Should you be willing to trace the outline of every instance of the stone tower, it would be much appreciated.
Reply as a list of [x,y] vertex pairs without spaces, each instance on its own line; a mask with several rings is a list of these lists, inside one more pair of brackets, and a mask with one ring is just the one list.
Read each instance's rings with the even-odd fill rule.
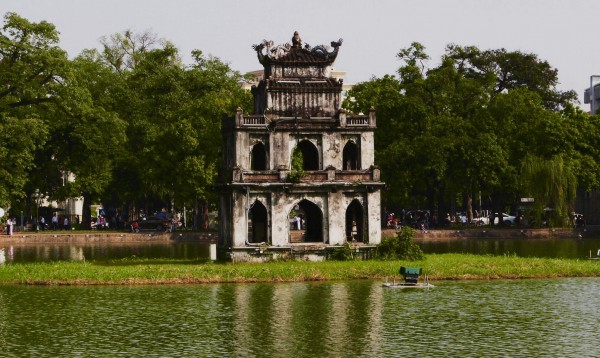
[[380,243],[381,238],[380,197],[381,182],[379,169],[374,165],[374,131],[376,127],[375,112],[371,111],[366,115],[350,115],[341,108],[342,81],[330,77],[331,67],[338,54],[342,40],[331,42],[331,47],[303,45],[297,31],[289,44],[275,46],[270,40],[253,46],[264,69],[264,77],[252,90],[254,97],[254,114],[245,114],[239,109],[234,117],[222,121],[223,153],[223,164],[220,178],[219,215],[220,224],[219,245],[222,250],[228,251],[234,260],[261,260],[293,254],[309,259],[322,259],[332,246],[352,242],[359,248]]

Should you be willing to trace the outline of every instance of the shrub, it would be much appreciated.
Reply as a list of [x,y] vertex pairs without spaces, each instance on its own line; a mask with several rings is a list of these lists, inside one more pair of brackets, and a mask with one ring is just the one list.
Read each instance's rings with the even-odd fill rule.
[[299,182],[301,178],[307,175],[303,168],[304,164],[303,163],[303,158],[301,150],[297,147],[295,147],[292,154],[291,164],[291,168],[290,172],[287,177],[288,181],[293,182]]
[[346,243],[339,247],[337,245],[331,253],[330,258],[331,260],[344,261],[348,261],[356,259],[354,257],[352,248],[349,243],[346,242]]
[[377,245],[375,257],[382,260],[407,260],[416,261],[424,259],[424,254],[419,245],[413,242],[413,238],[415,234],[415,230],[405,226],[398,232],[396,237],[392,237],[384,238],[381,243]]

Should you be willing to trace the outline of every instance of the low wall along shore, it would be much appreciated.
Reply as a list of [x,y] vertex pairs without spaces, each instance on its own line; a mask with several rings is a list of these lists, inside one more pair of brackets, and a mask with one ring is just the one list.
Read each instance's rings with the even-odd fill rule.
[[[542,228],[538,229],[518,228],[476,228],[454,229],[417,231],[414,239],[423,241],[436,240],[465,239],[488,238],[495,238],[499,239],[503,238],[512,239],[520,238],[529,239],[567,238],[600,237],[600,226],[589,226],[585,228]],[[387,229],[382,231],[382,237],[394,237],[396,231]]]
[[215,242],[217,238],[216,233],[196,232],[175,232],[171,233],[157,232],[144,232],[140,233],[114,232],[80,233],[74,232],[57,232],[45,233],[17,232],[10,236],[5,234],[0,236],[0,244],[4,243],[19,244],[44,243],[83,243],[122,242],[126,243],[131,242],[167,242],[178,241],[185,242],[192,241]]
[[[5,234],[0,236],[0,243],[22,244],[43,243],[87,243],[110,242],[156,242],[191,241],[216,242],[218,238],[216,232],[200,232],[178,231],[172,233],[154,232],[131,233],[125,232],[105,232],[81,233],[74,232],[52,232],[48,233],[38,232],[16,232],[11,236]],[[589,226],[585,228],[537,229],[503,228],[499,229],[481,228],[450,229],[440,230],[416,231],[415,240],[424,241],[487,238],[502,238],[513,239],[518,238],[531,239],[600,237],[600,226]],[[386,229],[382,231],[382,237],[395,237],[396,231],[392,229]]]

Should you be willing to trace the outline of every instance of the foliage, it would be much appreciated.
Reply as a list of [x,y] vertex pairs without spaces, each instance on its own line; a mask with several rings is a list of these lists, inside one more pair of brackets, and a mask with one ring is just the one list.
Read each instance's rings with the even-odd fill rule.
[[[182,65],[178,51],[174,45],[150,32],[135,33],[129,30],[102,38],[100,50],[85,50],[72,61],[58,45],[58,33],[52,24],[46,22],[34,23],[8,12],[0,33],[0,107],[0,206],[6,206],[25,197],[31,200],[33,192],[37,190],[48,200],[60,200],[72,196],[84,196],[84,208],[99,200],[110,207],[146,207],[150,201],[157,198],[162,204],[195,205],[201,200],[214,199],[214,191],[210,189],[215,181],[220,159],[220,123],[223,116],[233,114],[238,107],[251,108],[252,97],[239,86],[242,75],[217,58],[193,51],[193,63],[188,66]],[[83,223],[87,223],[88,213],[84,213]],[[69,175],[74,181],[65,180]]]
[[287,177],[288,181],[293,182],[299,182],[301,178],[307,175],[304,170],[303,157],[302,152],[299,147],[295,147],[292,153],[291,164],[291,168],[290,172]]
[[350,243],[347,242],[342,245],[338,247],[337,244],[331,254],[330,259],[340,261],[346,261],[353,260],[355,259],[352,248],[350,244]]
[[401,231],[398,232],[396,237],[384,237],[376,249],[376,258],[384,260],[405,260],[418,261],[424,259],[424,254],[419,245],[412,241],[415,234],[415,230],[407,226],[404,226]]
[[47,117],[49,108],[53,108],[64,86],[62,80],[65,75],[68,60],[65,52],[58,47],[58,33],[53,25],[47,22],[33,23],[13,13],[7,13],[4,17],[4,23],[0,31],[0,186],[0,206],[5,207],[13,201],[23,199],[28,182],[36,175],[34,159],[37,151],[42,149],[48,137],[50,128]]
[[[523,183],[523,193],[528,197],[532,197],[535,199],[531,214],[534,222],[538,223],[542,223],[543,219],[549,220],[548,226],[567,226],[574,199],[576,190],[576,180],[572,166],[565,162],[561,156],[551,158],[547,160],[529,155],[524,162],[522,171]],[[545,213],[550,217],[544,219]]]
[[[129,140],[126,152],[117,170],[120,174],[114,184],[124,189],[117,196],[119,206],[148,195],[161,198],[167,203],[174,201],[180,206],[197,204],[199,200],[209,199],[215,192],[209,189],[215,183],[220,157],[220,121],[223,116],[233,113],[238,106],[246,105],[250,102],[238,83],[241,75],[216,58],[204,56],[199,50],[194,52],[194,64],[189,67],[182,66],[175,46],[165,42],[161,48],[142,48],[136,51],[136,59],[122,72],[123,88],[120,97],[115,99],[115,110],[129,122],[126,131]],[[148,201],[139,201],[138,206],[148,208]],[[125,35],[112,37],[126,39],[132,35]]]
[[[558,74],[548,63],[531,54],[503,49],[481,50],[475,47],[448,46],[438,66],[427,68],[429,57],[421,44],[415,42],[397,54],[403,64],[394,75],[388,75],[355,85],[343,105],[352,112],[363,112],[374,106],[377,112],[377,128],[375,134],[375,157],[382,170],[382,180],[388,184],[382,197],[384,207],[427,209],[441,217],[448,212],[473,210],[473,202],[482,202],[482,208],[500,212],[517,210],[522,189],[530,186],[529,179],[522,169],[529,154],[545,160],[560,157],[571,167],[578,183],[587,190],[600,188],[599,154],[597,150],[600,139],[597,120],[572,105],[576,97],[573,91],[562,92],[557,90]],[[563,205],[569,206],[573,197],[565,194]],[[541,197],[535,200],[546,201]]]
[[[238,85],[244,77],[220,59],[193,50],[193,62],[185,66],[175,45],[150,32],[135,33],[129,30],[101,38],[99,50],[87,49],[71,61],[59,45],[59,32],[48,22],[33,23],[13,13],[6,13],[0,33],[0,205],[31,213],[36,189],[48,200],[61,200],[70,196],[83,196],[87,204],[99,201],[110,207],[152,208],[152,204],[197,207],[201,202],[214,201],[214,185],[220,163],[221,117],[233,114],[237,108],[252,109],[252,96]],[[375,155],[387,187],[382,198],[384,206],[429,209],[440,217],[447,212],[472,210],[472,202],[481,201],[484,208],[516,211],[521,196],[532,195],[540,206],[558,208],[553,224],[558,225],[572,204],[574,183],[587,192],[600,188],[600,116],[591,116],[574,106],[575,92],[557,90],[558,72],[535,54],[503,49],[483,50],[473,46],[449,45],[438,64],[429,68],[425,46],[415,42],[396,55],[402,63],[397,72],[353,86],[343,106],[356,113],[376,107],[378,127],[375,134]],[[296,182],[305,176],[300,151],[294,151],[288,180]],[[552,171],[554,184],[539,185],[542,171]],[[532,163],[544,164],[546,169],[531,167]],[[71,175],[75,181],[63,180]]]

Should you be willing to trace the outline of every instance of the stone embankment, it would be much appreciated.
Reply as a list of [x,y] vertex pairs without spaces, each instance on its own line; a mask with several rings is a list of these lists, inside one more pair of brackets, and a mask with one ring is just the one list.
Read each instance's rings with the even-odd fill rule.
[[[0,236],[0,244],[6,243],[15,244],[56,243],[113,243],[120,242],[124,243],[135,242],[168,242],[179,241],[184,242],[189,241],[216,242],[218,235],[214,232],[203,232],[177,231],[172,233],[154,232],[131,233],[125,232],[89,232],[85,233],[73,232],[26,232],[16,232],[11,236],[5,234]],[[542,229],[512,228],[503,228],[499,229],[481,228],[448,229],[440,230],[416,231],[415,240],[422,241],[451,240],[483,238],[507,238],[511,239],[518,238],[533,239],[556,238],[582,238],[591,237],[600,238],[600,225],[583,228]],[[392,237],[396,234],[395,230],[386,229],[382,231],[382,237]]]
[[[486,228],[464,228],[437,230],[417,231],[414,238],[421,241],[440,240],[470,239],[483,238],[499,238],[514,239],[518,238],[531,239],[566,238],[575,238],[600,237],[600,226],[589,226],[585,228],[543,228],[539,229],[521,228],[498,228],[494,229]],[[395,235],[395,230],[389,230],[387,229],[382,232],[382,237],[391,237]]]
[[183,242],[192,241],[196,241],[211,242],[216,241],[216,233],[177,231],[172,233],[156,232],[143,232],[139,233],[117,232],[95,232],[91,233],[65,232],[52,232],[48,233],[38,232],[16,232],[12,235],[0,235],[0,244],[4,243],[17,244],[48,243],[111,243],[121,242],[123,243],[142,242],[168,242],[179,241]]

